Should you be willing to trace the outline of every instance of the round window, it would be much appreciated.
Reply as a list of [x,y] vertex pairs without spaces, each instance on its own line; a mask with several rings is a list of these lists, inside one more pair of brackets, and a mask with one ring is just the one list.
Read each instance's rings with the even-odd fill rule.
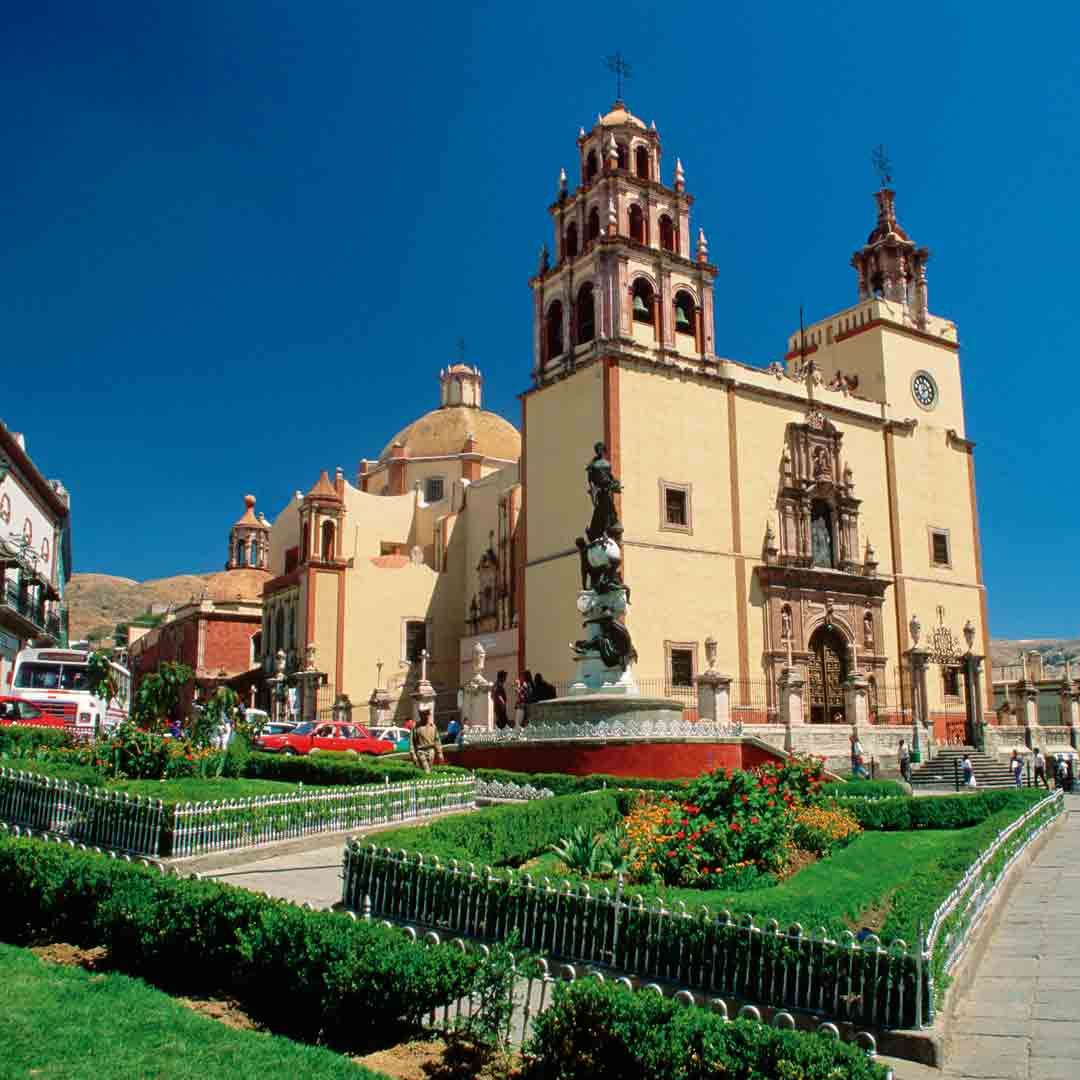
[[927,371],[919,371],[912,377],[911,388],[912,394],[917,404],[924,409],[929,410],[935,407],[938,401],[938,390],[935,380]]

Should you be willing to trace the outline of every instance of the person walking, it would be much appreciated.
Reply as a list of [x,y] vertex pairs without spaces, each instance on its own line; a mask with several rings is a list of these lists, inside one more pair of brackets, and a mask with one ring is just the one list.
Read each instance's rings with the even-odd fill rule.
[[558,696],[557,691],[554,685],[546,681],[542,675],[538,672],[533,681],[533,701],[538,702],[552,700]]
[[445,760],[438,730],[434,722],[432,709],[428,708],[421,711],[418,724],[414,726],[410,734],[411,760],[426,773],[430,773],[434,763],[443,764]]
[[1059,755],[1057,761],[1056,776],[1058,788],[1065,789],[1069,773],[1069,769],[1065,755]]
[[1041,782],[1042,786],[1048,789],[1049,785],[1046,776],[1046,760],[1040,748],[1036,746],[1034,754],[1034,785],[1036,786]]
[[496,682],[492,687],[491,691],[494,708],[495,723],[497,728],[504,729],[509,725],[508,698],[506,681],[509,673],[505,670],[500,670],[497,674]]
[[518,679],[515,688],[515,698],[514,719],[515,727],[521,728],[527,724],[528,720],[527,711],[529,705],[535,700],[533,675],[526,669]]
[[1014,749],[1009,763],[1016,788],[1022,788],[1023,763],[1019,757],[1017,750]]
[[902,737],[899,741],[899,767],[902,779],[909,784],[911,780],[911,762],[909,750],[904,739]]
[[851,736],[851,770],[854,777],[865,779],[869,777],[864,765],[864,757],[862,747],[857,735],[854,731]]
[[448,723],[446,733],[443,741],[449,745],[455,745],[460,741],[461,729],[461,725],[456,715],[453,715]]
[[973,767],[968,754],[964,754],[961,766],[964,787],[975,788],[977,785]]

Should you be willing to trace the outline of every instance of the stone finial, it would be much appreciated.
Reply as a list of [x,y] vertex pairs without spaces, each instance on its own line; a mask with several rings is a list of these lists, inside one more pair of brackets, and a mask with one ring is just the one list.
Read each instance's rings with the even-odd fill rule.
[[879,564],[874,547],[871,542],[867,539],[865,558],[865,569],[867,576],[875,576]]
[[381,675],[384,664],[381,659],[376,662],[377,673],[376,690],[381,689]]
[[565,168],[560,168],[558,188],[558,193],[560,198],[565,198],[568,192],[568,180]]
[[538,263],[538,274],[542,276],[546,274],[550,267],[550,259],[549,250],[546,243],[542,243],[539,250]]
[[335,470],[335,480],[344,480],[344,474],[343,467],[339,465]]
[[313,642],[307,645],[305,650],[306,656],[305,670],[310,672],[315,670],[316,644]]
[[473,667],[474,676],[478,676],[482,675],[485,667],[486,659],[486,651],[482,643],[478,641],[474,644],[472,651]]
[[972,621],[968,617],[962,629],[963,635],[968,647],[968,652],[972,651],[974,643],[976,631]]
[[275,675],[279,677],[283,677],[285,672],[286,662],[286,655],[283,649],[279,648],[275,654],[274,665]]
[[610,134],[608,140],[606,148],[606,154],[610,167],[617,168],[618,162],[618,148],[613,134]]
[[685,188],[685,177],[682,163],[680,158],[676,158],[674,177],[674,187],[677,192],[682,192]]
[[709,671],[716,671],[716,664],[718,653],[718,641],[710,635],[704,641],[707,666]]
[[705,232],[702,227],[699,227],[697,242],[697,261],[701,263],[708,263],[708,245]]
[[649,130],[655,132],[657,131],[657,127],[654,120],[650,121]]
[[608,229],[609,235],[615,236],[617,233],[618,220],[614,197],[609,195],[608,210]]
[[414,545],[410,551],[410,561],[412,565],[422,565],[424,561],[424,557],[423,548],[418,545]]
[[294,498],[297,503],[302,502],[303,497],[303,493],[298,489],[294,493]]
[[853,470],[849,462],[846,462],[843,471],[843,481],[845,486],[849,488],[853,486]]
[[585,130],[583,126],[579,126],[579,134],[578,138],[583,140],[586,136]]
[[921,635],[922,626],[917,614],[913,614],[909,622],[908,628],[913,644],[913,648],[918,647]]

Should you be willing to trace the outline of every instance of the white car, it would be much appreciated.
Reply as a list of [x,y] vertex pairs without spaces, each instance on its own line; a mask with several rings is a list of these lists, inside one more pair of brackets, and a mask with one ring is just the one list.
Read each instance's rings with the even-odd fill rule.
[[394,744],[395,750],[400,751],[408,750],[410,745],[410,733],[407,728],[393,726],[377,729],[372,729],[371,734],[374,738]]

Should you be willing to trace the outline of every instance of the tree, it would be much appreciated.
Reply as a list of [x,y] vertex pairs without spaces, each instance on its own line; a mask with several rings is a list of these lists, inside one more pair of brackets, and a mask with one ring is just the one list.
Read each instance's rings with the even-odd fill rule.
[[140,680],[135,697],[133,715],[138,726],[150,732],[161,732],[167,725],[174,711],[179,705],[184,687],[194,678],[194,670],[186,665],[173,660],[160,665],[158,671],[145,676]]

